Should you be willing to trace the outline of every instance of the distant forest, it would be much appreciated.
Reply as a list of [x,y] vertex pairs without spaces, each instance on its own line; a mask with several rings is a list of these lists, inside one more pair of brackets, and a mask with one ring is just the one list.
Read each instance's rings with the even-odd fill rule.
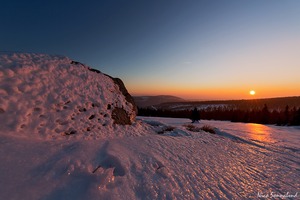
[[[242,100],[234,103],[238,104],[228,104],[224,106],[224,102],[220,102],[211,105],[199,110],[201,119],[210,120],[218,120],[236,122],[252,123],[267,124],[275,124],[279,126],[289,126],[300,125],[300,106],[296,107],[297,103],[293,102],[291,108],[289,105],[281,106],[288,101],[282,101],[280,107],[278,103],[283,99],[277,100],[279,99],[267,100],[257,100],[253,101],[247,100]],[[138,108],[138,115],[141,116],[169,117],[174,118],[191,118],[192,113],[191,109],[184,109],[180,110],[172,109],[168,106],[157,106],[159,107]],[[189,105],[197,107],[198,103],[193,103]],[[222,104],[222,106],[216,106],[216,104]],[[270,103],[271,107],[267,104],[266,102]],[[261,105],[261,103],[265,103],[266,104]]]

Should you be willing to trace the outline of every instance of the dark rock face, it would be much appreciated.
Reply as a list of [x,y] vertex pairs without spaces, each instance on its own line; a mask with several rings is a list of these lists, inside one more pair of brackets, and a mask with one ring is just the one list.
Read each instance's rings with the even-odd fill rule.
[[[133,105],[133,109],[134,109],[136,113],[137,111],[137,107],[135,103],[134,99],[128,92],[122,80],[118,78],[111,77],[110,75],[104,74],[105,75],[112,79],[114,82],[114,83],[118,85],[120,90],[125,97],[127,101]],[[96,73],[101,73],[101,71],[99,71],[99,70],[88,67],[88,71],[89,70]]]
[[71,61],[70,65],[71,64],[75,65],[79,65],[86,66],[80,62],[76,61]]
[[100,71],[99,70],[88,67],[88,71],[89,70],[93,72],[100,73],[102,72]]
[[137,107],[133,98],[128,92],[122,80],[118,78],[114,78],[109,76],[114,82],[114,83],[118,85],[120,90],[125,97],[127,101],[133,105],[133,109],[136,114],[137,114]]
[[[125,97],[126,101],[131,104],[132,104],[134,115],[134,117],[132,117],[132,113],[130,116],[124,109],[120,108],[114,108],[114,110],[112,112],[112,118],[114,119],[114,123],[116,124],[120,124],[124,125],[127,124],[131,124],[135,118],[136,115],[138,110],[133,97],[129,94],[122,80],[118,78],[111,77],[110,75],[104,74],[106,76],[112,79],[115,84],[118,85],[119,89],[121,92]],[[88,71],[89,70],[96,73],[101,73],[99,70],[88,67]],[[110,106],[109,104],[107,109],[111,109],[111,104]]]
[[112,119],[113,119],[115,124],[126,125],[131,125],[131,121],[129,116],[127,112],[122,108],[114,108],[112,112]]
[[[137,111],[138,111],[136,104],[133,97],[129,94],[122,80],[121,79],[112,77],[106,74],[103,75],[105,75],[112,79],[117,86],[118,84],[119,89],[125,97],[125,99],[126,99],[128,103],[132,104],[134,113],[135,113],[135,117],[137,115]],[[131,121],[133,120],[135,119],[131,119]]]
[[5,110],[0,107],[0,114],[5,112]]

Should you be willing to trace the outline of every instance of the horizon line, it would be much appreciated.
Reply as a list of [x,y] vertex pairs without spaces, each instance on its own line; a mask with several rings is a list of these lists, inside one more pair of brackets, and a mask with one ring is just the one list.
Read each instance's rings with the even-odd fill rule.
[[200,101],[231,101],[248,100],[259,100],[270,99],[287,98],[291,98],[300,97],[300,95],[286,96],[269,97],[256,98],[252,98],[246,99],[247,98],[237,99],[187,99],[179,96],[171,95],[132,95],[132,97],[155,97],[166,96],[179,98],[183,100],[191,102]]

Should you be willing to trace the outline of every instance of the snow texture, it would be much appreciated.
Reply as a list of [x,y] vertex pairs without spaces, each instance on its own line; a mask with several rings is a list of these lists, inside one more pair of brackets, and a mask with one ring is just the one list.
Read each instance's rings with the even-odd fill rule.
[[[129,124],[133,122],[136,114],[136,112],[133,104],[127,101],[118,84],[116,84],[114,79],[78,62],[73,61],[68,58],[60,56],[53,56],[37,54],[14,54],[6,55],[0,55],[0,112],[1,130],[6,133],[13,134],[17,136],[30,135],[34,137],[53,138],[61,137],[61,135],[76,135],[76,137],[83,137],[90,136],[102,138],[105,137],[115,137],[106,130],[116,128],[114,124]],[[113,113],[122,114],[123,118],[114,121]],[[121,121],[125,118],[126,122]]]
[[[0,199],[41,199],[45,200],[72,199],[258,199],[260,195],[294,195],[299,198],[300,181],[299,127],[280,127],[251,124],[211,121],[203,121],[193,124],[187,119],[139,117],[129,125],[115,124],[112,118],[113,108],[122,108],[128,112],[133,110],[114,82],[107,76],[87,70],[86,66],[79,64],[72,64],[70,59],[58,56],[23,54],[1,55],[0,82],[1,86],[0,133]],[[200,129],[205,125],[215,129],[216,134],[207,133]]]

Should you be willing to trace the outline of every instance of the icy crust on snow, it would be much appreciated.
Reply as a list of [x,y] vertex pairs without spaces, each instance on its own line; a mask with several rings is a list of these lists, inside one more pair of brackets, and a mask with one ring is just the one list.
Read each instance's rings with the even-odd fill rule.
[[[17,53],[13,54],[0,54],[0,111],[1,131],[9,134],[22,135],[46,138],[58,138],[64,135],[75,135],[72,137],[91,137],[95,138],[110,137],[115,137],[111,133],[118,128],[113,119],[113,112],[116,107],[129,116],[130,123],[133,123],[136,114],[133,105],[126,100],[119,87],[109,76],[89,70],[89,67],[62,56],[53,56],[42,54],[36,54]],[[134,133],[133,127],[130,134]],[[120,133],[127,134],[124,131]]]
[[[218,128],[216,135],[201,131],[196,132],[188,130],[186,125],[191,122],[187,119],[139,118],[139,124],[145,123],[150,125],[149,133],[167,130],[162,134],[149,134],[137,137],[127,137],[102,140],[72,140],[36,141],[35,139],[23,138],[17,138],[0,135],[0,153],[1,159],[0,172],[0,199],[107,199],[224,199],[259,199],[257,194],[290,194],[295,195],[300,190],[300,159],[299,152],[281,149],[272,143],[267,148],[262,145],[256,145],[247,140],[238,140],[219,134]],[[214,122],[201,122],[192,126],[199,127],[210,124]],[[276,129],[271,127],[270,131],[276,133]],[[171,126],[175,129],[165,129]]]

